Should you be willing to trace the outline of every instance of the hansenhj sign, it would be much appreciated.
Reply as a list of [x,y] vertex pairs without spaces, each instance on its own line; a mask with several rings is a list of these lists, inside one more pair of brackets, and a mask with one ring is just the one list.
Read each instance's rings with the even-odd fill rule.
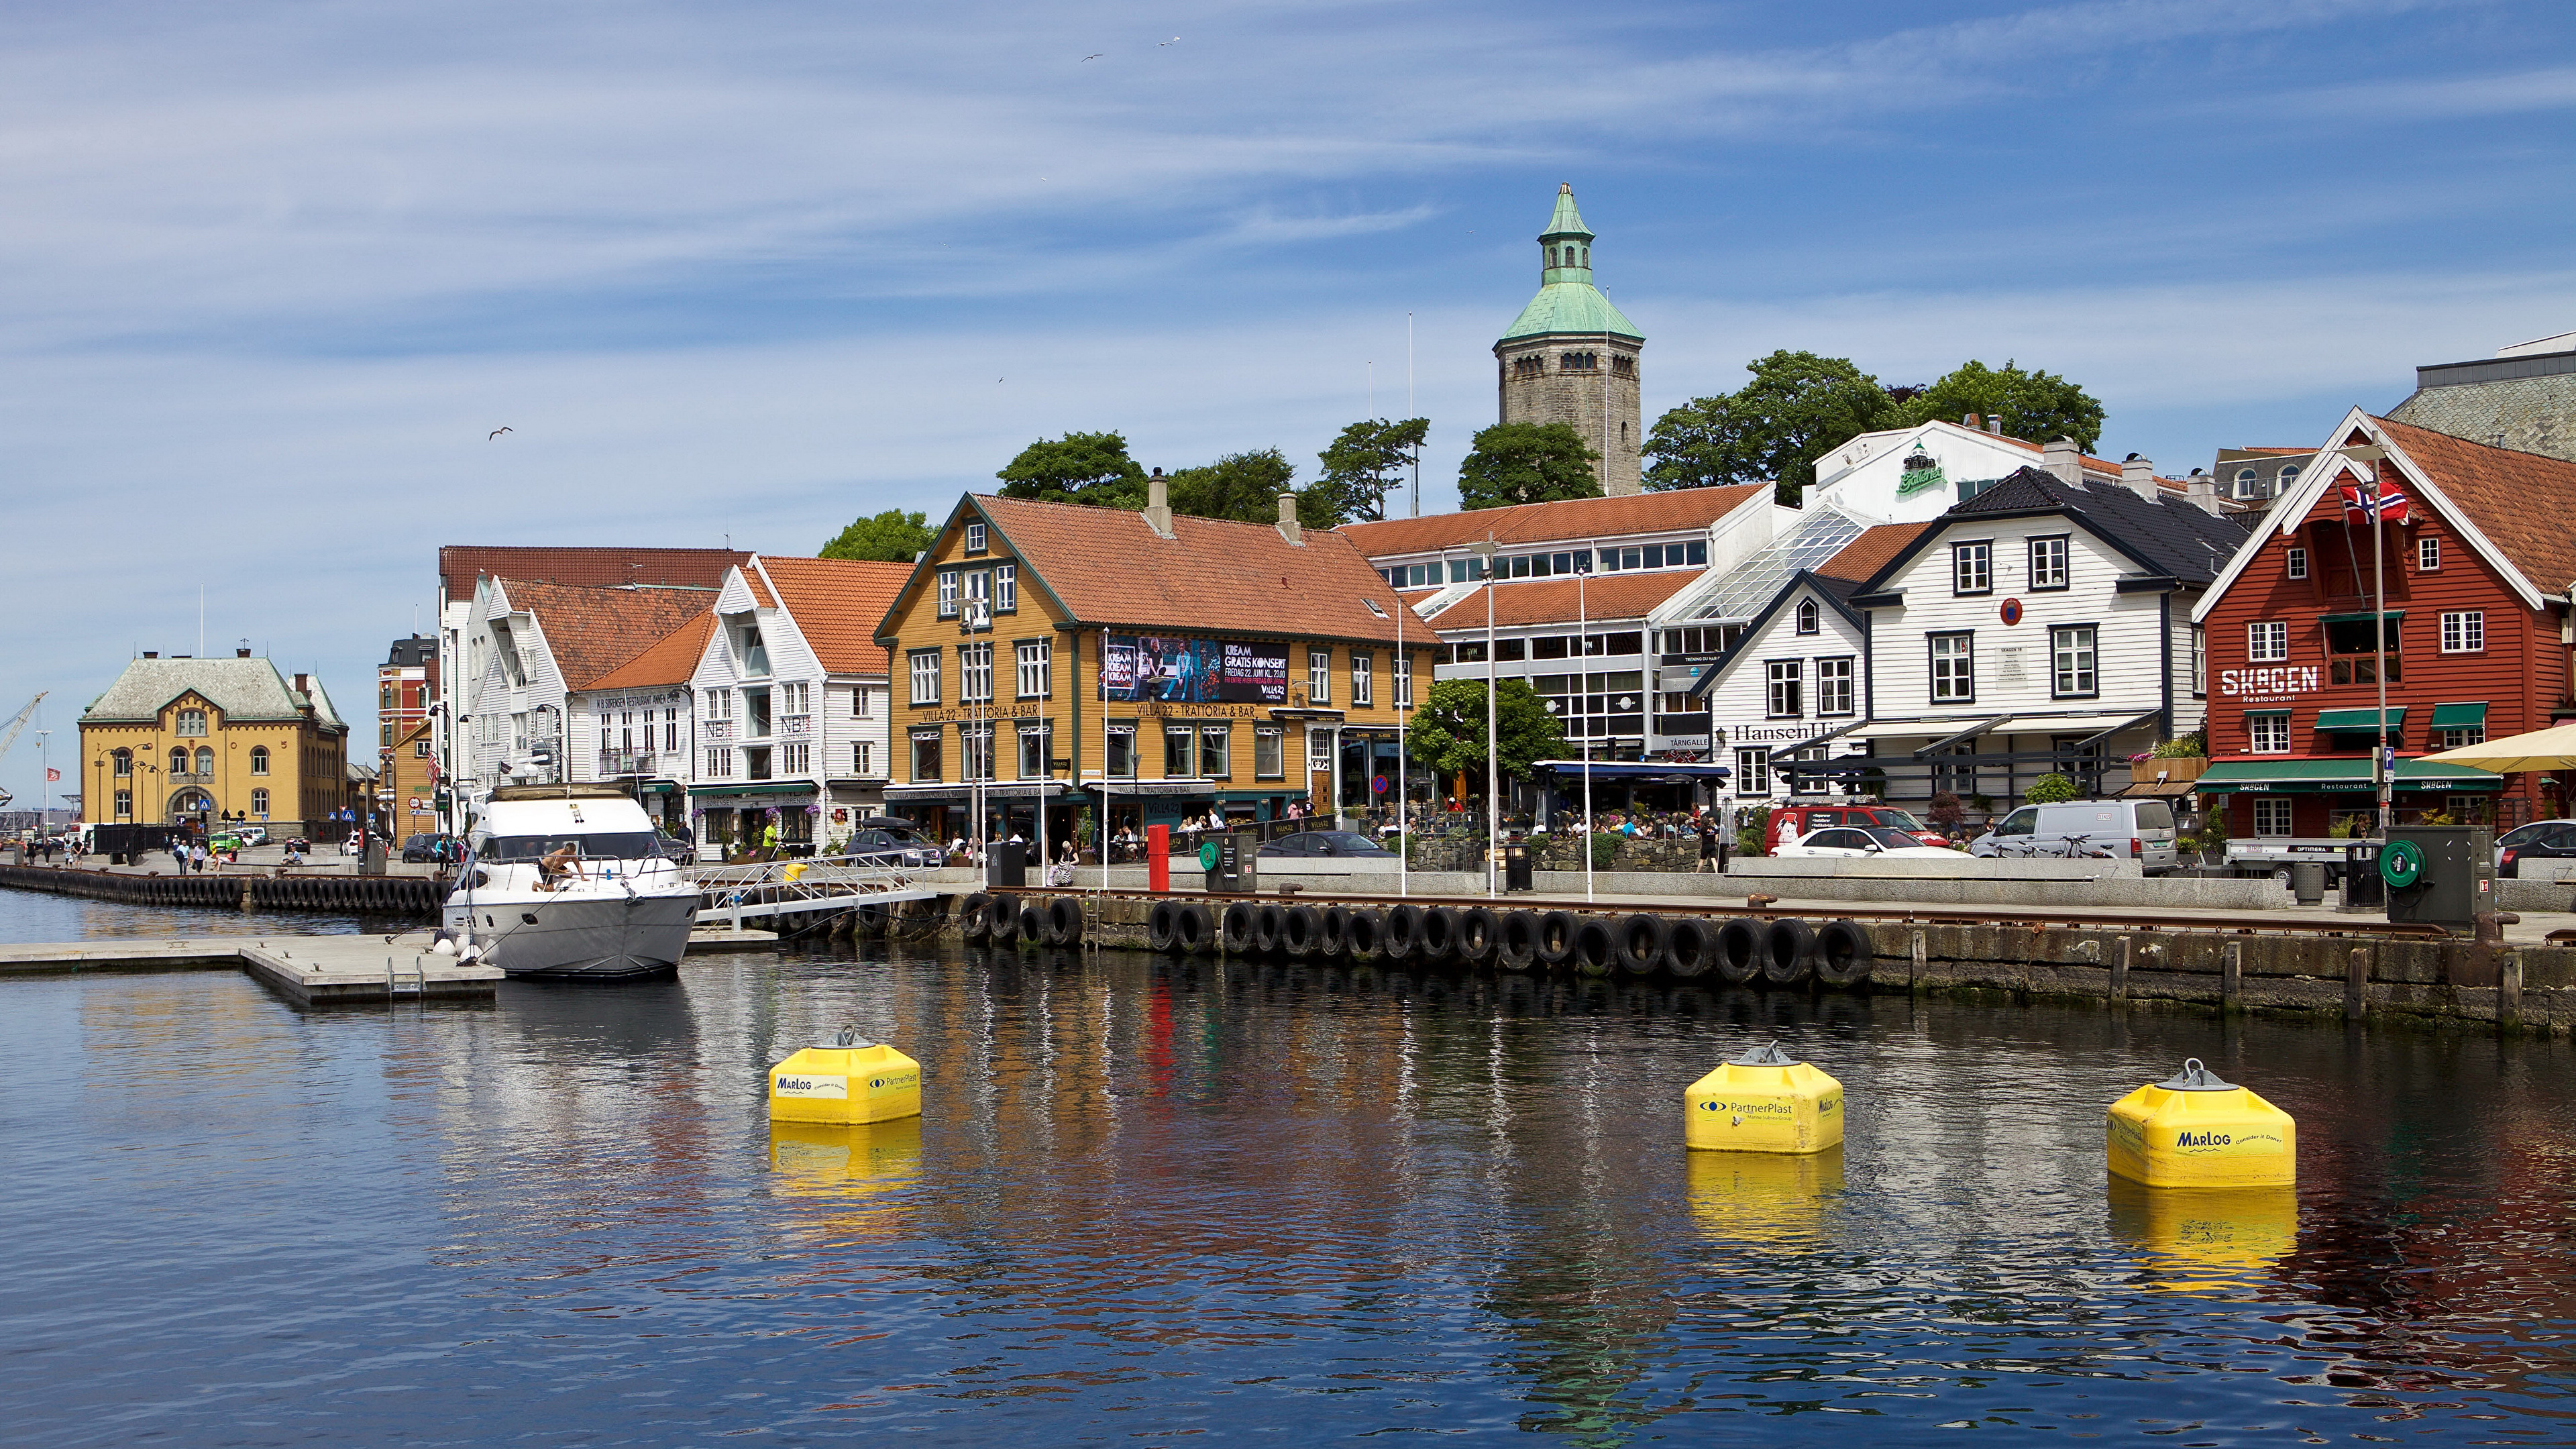
[[1104,697],[1113,701],[1286,704],[1288,699],[1288,655],[1286,645],[1256,641],[1210,640],[1163,636],[1110,636],[1105,650],[1102,676]]

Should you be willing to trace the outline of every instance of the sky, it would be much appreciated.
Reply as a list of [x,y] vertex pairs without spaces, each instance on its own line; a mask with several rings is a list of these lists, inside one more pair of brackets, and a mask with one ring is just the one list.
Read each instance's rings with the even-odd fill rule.
[[[1312,477],[1318,449],[1362,416],[1431,418],[1421,508],[1453,508],[1456,460],[1495,413],[1491,345],[1538,284],[1537,234],[1563,181],[1596,231],[1595,278],[1644,333],[1645,416],[1741,384],[1747,361],[1784,347],[1849,357],[1887,382],[1924,382],[1971,356],[2066,374],[2106,403],[2102,451],[2185,473],[2225,445],[2312,445],[2348,406],[2386,409],[2412,389],[2412,368],[2576,328],[2576,261],[2566,248],[2576,132],[2576,7],[2559,0],[2079,0],[2075,3],[1247,3],[1225,4],[416,3],[6,4],[0,3],[0,443],[13,623],[0,658],[0,723],[40,689],[52,763],[74,781],[78,713],[138,650],[223,653],[239,643],[322,678],[373,754],[372,673],[393,638],[431,626],[439,544],[723,545],[809,555],[854,516],[895,506],[940,515],[1036,437],[1116,429],[1150,467],[1276,445]],[[42,788],[33,725],[0,764],[23,809]]]

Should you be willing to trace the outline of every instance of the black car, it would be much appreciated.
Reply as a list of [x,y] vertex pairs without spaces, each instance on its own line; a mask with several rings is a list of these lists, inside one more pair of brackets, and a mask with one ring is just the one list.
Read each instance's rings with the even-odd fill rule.
[[898,867],[932,868],[942,863],[943,853],[938,845],[911,832],[907,823],[880,817],[860,822],[844,848],[844,854],[864,864]]
[[1359,858],[1394,859],[1394,854],[1363,835],[1346,831],[1305,831],[1281,837],[1261,845],[1257,853],[1260,858]]
[[2497,853],[2496,872],[2500,878],[2519,878],[2521,863],[2576,859],[2576,820],[2547,820],[2527,824],[2506,832],[2496,840]]
[[454,837],[435,833],[420,833],[408,836],[401,849],[401,860],[405,863],[432,863],[442,858],[440,853],[443,846],[447,848],[447,858],[454,858],[459,852],[454,849]]

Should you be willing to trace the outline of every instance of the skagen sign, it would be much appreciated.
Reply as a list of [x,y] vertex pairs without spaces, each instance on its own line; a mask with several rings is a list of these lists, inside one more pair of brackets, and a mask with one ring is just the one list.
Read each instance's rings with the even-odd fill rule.
[[2219,672],[2220,693],[2224,696],[2254,699],[2278,698],[2317,691],[2321,686],[2321,666],[2282,665],[2223,670]]

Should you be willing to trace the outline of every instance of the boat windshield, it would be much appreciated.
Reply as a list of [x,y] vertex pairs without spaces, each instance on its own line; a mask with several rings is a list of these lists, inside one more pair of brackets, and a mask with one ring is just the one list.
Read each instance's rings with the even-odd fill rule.
[[554,835],[495,835],[483,839],[474,855],[481,864],[534,863],[559,847],[569,845],[580,860],[650,860],[664,857],[659,837],[652,831],[633,832]]

